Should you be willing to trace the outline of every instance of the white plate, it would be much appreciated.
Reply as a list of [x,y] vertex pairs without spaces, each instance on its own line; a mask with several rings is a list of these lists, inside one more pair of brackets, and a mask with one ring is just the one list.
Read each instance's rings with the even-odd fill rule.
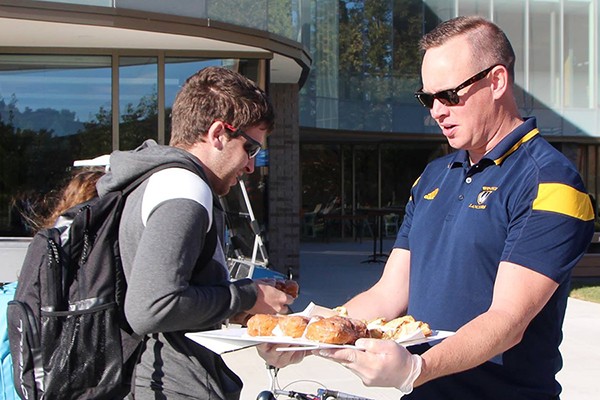
[[[290,337],[282,336],[248,336],[246,328],[225,328],[217,330],[191,333],[185,335],[192,340],[220,354],[226,352],[233,351],[263,343],[287,344],[290,347],[282,347],[277,350],[281,351],[310,350],[322,348],[357,348],[352,345],[339,345],[320,343],[300,338],[295,339]],[[398,340],[398,343],[406,347],[419,344],[431,342],[443,339],[454,334],[454,332],[436,330],[432,330],[432,335],[425,337],[422,334],[415,337],[410,337]]]

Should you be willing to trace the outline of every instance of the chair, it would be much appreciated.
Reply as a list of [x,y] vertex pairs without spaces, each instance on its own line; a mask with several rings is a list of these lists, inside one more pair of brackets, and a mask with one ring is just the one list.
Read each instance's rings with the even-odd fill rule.
[[398,227],[399,219],[399,215],[397,214],[391,213],[393,214],[388,214],[383,216],[384,222],[384,233],[386,237],[393,237],[397,235],[399,226]]
[[316,238],[319,233],[324,231],[325,227],[322,218],[320,218],[320,213],[322,206],[321,202],[316,205],[314,210],[309,212],[305,213],[303,217],[303,232],[304,236]]

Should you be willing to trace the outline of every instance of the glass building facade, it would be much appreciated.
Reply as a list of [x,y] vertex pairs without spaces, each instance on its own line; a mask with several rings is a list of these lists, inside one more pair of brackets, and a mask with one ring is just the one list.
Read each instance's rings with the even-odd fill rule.
[[[51,9],[59,3],[68,14],[70,7],[89,6],[95,10],[116,9],[125,17],[136,12],[164,15],[187,22],[191,19],[209,21],[208,27],[223,23],[264,32],[306,47],[312,58],[311,70],[302,81],[298,100],[300,177],[299,181],[300,225],[305,221],[304,215],[320,207],[332,215],[354,215],[363,208],[389,208],[400,215],[412,184],[429,160],[450,150],[427,111],[416,102],[413,92],[420,87],[420,56],[417,45],[419,38],[442,21],[458,15],[477,14],[495,21],[507,34],[517,54],[516,72],[517,100],[523,115],[536,115],[541,133],[570,158],[580,170],[591,193],[598,198],[600,185],[597,174],[600,155],[599,56],[599,0],[218,0],[107,0],[71,1],[28,1]],[[215,64],[235,67],[254,79],[264,81],[267,58],[225,58],[198,51],[179,53],[168,48],[127,49],[77,48],[30,48],[4,47],[0,43],[0,177],[0,236],[22,235],[28,232],[16,218],[12,206],[27,207],[26,199],[48,191],[60,181],[73,160],[92,157],[118,149],[131,149],[148,137],[168,143],[169,108],[182,81],[202,66]],[[356,234],[356,226],[334,223],[328,235],[344,237]],[[324,234],[314,229],[301,229],[310,237]],[[0,8],[15,2],[0,1]],[[160,24],[147,31],[161,30]]]
[[[420,86],[420,55],[417,44],[420,37],[442,21],[460,15],[479,15],[495,21],[507,33],[516,53],[516,96],[522,115],[536,115],[541,133],[576,164],[584,177],[589,191],[597,198],[600,193],[600,183],[597,176],[600,153],[599,58],[600,57],[598,0],[394,0],[348,1],[311,1],[309,35],[302,38],[314,57],[310,75],[301,92],[301,137],[302,207],[308,213],[320,204],[342,214],[356,214],[364,207],[386,208],[401,214],[412,184],[430,159],[450,151],[428,111],[417,103],[413,94]],[[335,236],[350,234],[341,223],[332,230]],[[314,236],[314,230],[304,231]]]
[[312,2],[310,37],[304,39],[315,59],[308,82],[302,90],[301,126],[308,127],[356,131],[391,132],[402,134],[420,134],[437,133],[437,128],[428,117],[428,112],[415,102],[413,94],[420,84],[420,56],[416,45],[420,37],[442,21],[460,15],[478,14],[494,21],[506,32],[516,52],[516,84],[519,89],[518,103],[523,113],[538,115],[542,133],[547,136],[582,136],[599,137],[600,115],[598,104],[598,3],[594,0],[459,0],[451,1],[389,0],[355,1],[340,0]]
[[[0,54],[0,114],[1,182],[0,203],[3,211],[0,215],[0,236],[30,236],[33,230],[29,217],[35,218],[38,211],[44,209],[44,199],[67,178],[75,160],[83,160],[110,153],[114,149],[133,149],[148,138],[164,144],[169,142],[170,110],[178,90],[188,77],[200,69],[210,65],[230,67],[244,65],[248,67],[241,69],[256,81],[262,80],[251,71],[258,71],[259,60],[208,59],[184,57],[161,57],[160,63],[157,56],[91,55],[7,54]],[[159,69],[165,78],[158,79]],[[160,103],[158,92],[164,93]]]

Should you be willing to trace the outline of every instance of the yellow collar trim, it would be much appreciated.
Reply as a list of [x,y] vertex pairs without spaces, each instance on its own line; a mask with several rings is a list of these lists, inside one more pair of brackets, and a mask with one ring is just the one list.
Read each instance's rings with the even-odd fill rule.
[[539,134],[539,132],[538,128],[535,128],[525,135],[516,143],[502,156],[494,160],[495,165],[500,165],[506,157],[507,157],[514,152],[524,143],[530,140],[538,134]]

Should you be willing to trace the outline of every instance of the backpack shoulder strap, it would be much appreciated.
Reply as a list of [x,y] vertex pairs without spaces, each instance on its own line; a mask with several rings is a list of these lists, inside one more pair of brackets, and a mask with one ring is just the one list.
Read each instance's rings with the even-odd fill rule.
[[202,265],[206,264],[212,260],[214,254],[218,243],[218,235],[216,229],[216,224],[213,223],[210,229],[207,233],[205,237],[205,241],[204,246],[198,258],[196,265]]
[[[157,172],[169,168],[183,168],[192,172],[197,175],[208,184],[207,178],[203,170],[189,160],[182,159],[179,161],[175,161],[159,165],[147,171],[128,185],[122,190],[123,196],[126,196],[152,175]],[[208,263],[212,258],[218,243],[218,236],[215,222],[212,223],[210,228],[206,235],[206,240],[202,251],[197,262],[200,263]],[[212,219],[214,222],[214,207],[220,207],[220,204],[217,198],[213,194],[213,210],[209,210],[212,214]]]
[[182,159],[177,161],[173,161],[166,163],[158,165],[147,171],[127,185],[122,191],[123,195],[125,196],[132,192],[136,188],[143,182],[156,172],[166,169],[171,168],[182,168],[194,173],[208,183],[206,176],[203,170],[189,160]]

